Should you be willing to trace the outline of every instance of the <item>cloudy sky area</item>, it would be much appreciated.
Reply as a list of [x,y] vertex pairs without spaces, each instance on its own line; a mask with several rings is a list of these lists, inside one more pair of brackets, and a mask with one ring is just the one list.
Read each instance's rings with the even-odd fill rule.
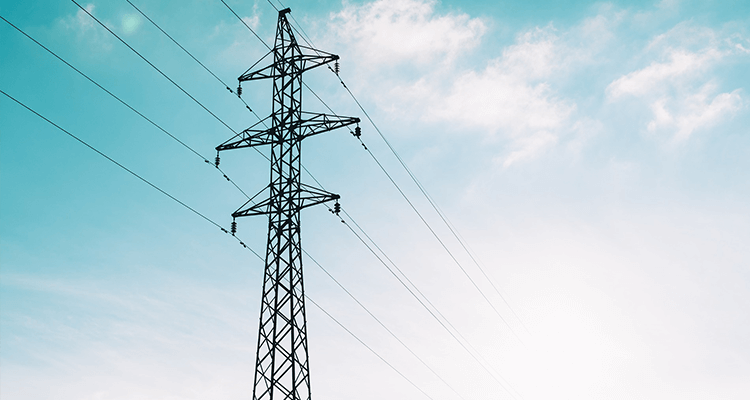
[[[306,250],[441,377],[427,369],[308,258],[304,260],[308,295],[412,382],[403,378],[311,303],[307,303],[313,399],[750,399],[750,124],[750,6],[745,0],[600,2],[372,0],[284,2],[316,47],[341,56],[341,77],[469,245],[492,284],[449,231],[369,122],[362,123],[363,139],[502,317],[497,315],[357,141],[343,130],[305,140],[303,163],[328,190],[342,195],[342,206],[450,322],[474,355],[469,355],[338,219],[319,206],[303,213],[303,243]],[[263,263],[229,236],[5,97],[0,95],[0,389],[3,399],[251,399]],[[247,200],[218,172],[5,23],[0,21],[0,88],[221,225],[229,226],[230,214]],[[31,4],[1,0],[0,14],[207,158],[233,134],[71,2],[38,1]],[[238,76],[267,52],[263,44],[219,1],[131,1],[234,89]],[[242,130],[258,121],[231,93],[123,0],[80,3],[233,129]],[[222,169],[250,195],[267,185],[268,165],[260,155],[248,149],[222,153]],[[321,68],[305,74],[306,83],[340,115],[365,117],[334,75]],[[226,1],[265,42],[272,43],[277,13],[267,1]],[[267,221],[257,217],[240,219],[238,236],[254,250],[264,249]],[[243,84],[243,99],[262,117],[271,111],[269,82]],[[325,112],[325,106],[305,91],[304,109]]]

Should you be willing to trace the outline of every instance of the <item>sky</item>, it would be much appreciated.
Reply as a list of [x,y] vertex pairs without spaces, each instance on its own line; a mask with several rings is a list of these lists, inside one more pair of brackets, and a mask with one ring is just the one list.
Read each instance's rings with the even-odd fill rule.
[[[362,140],[420,214],[416,214],[360,142],[343,129],[305,139],[302,163],[327,190],[341,195],[345,224],[321,206],[302,211],[306,294],[326,312],[308,301],[307,312],[313,399],[750,399],[750,40],[750,4],[745,1],[432,1],[428,0],[286,1],[296,25],[320,49],[341,56],[341,78],[377,126],[370,122],[334,74],[322,68],[305,73],[304,80],[326,105],[305,89],[303,109],[362,118]],[[3,399],[122,400],[250,399],[252,391],[263,263],[229,235],[9,99],[0,94],[0,389]],[[258,120],[216,77],[234,89],[237,78],[268,51],[219,0],[131,1],[217,76],[212,76],[124,0],[79,3],[231,128],[224,125],[69,1],[0,2],[0,15],[199,153],[193,153],[0,20],[0,89],[223,227],[247,198],[201,157],[213,160],[216,146]],[[221,153],[221,168],[238,187],[252,195],[267,185],[269,167],[260,154],[245,148]],[[277,13],[268,1],[226,1],[267,44],[274,38]],[[356,222],[452,327],[443,327],[353,233]],[[263,216],[238,219],[238,237],[255,252],[264,250],[267,223]],[[263,81],[244,83],[242,99],[263,118],[271,112],[271,85]],[[376,129],[383,134],[460,235],[464,248],[408,175]],[[313,257],[397,337],[392,336],[308,257]]]

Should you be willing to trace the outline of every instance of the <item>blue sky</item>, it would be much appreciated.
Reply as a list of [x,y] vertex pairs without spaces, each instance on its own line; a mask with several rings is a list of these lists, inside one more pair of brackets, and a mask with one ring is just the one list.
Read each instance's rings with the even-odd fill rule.
[[[746,399],[750,394],[750,148],[749,113],[750,5],[743,1],[579,2],[437,2],[421,0],[370,1],[284,2],[318,48],[341,55],[341,77],[465,239],[512,309],[508,308],[424,198],[368,121],[362,124],[363,139],[512,328],[499,319],[357,141],[343,130],[305,140],[303,163],[328,190],[342,195],[342,205],[522,399]],[[0,95],[0,389],[5,399],[242,399],[251,397],[262,263],[224,233],[8,99]],[[307,294],[434,399],[513,399],[454,341],[339,220],[320,207],[303,212],[303,247],[460,394],[460,398],[400,345],[307,258],[305,262]],[[0,88],[218,223],[227,226],[245,197],[209,166],[6,24],[0,21]],[[231,136],[229,131],[70,2],[0,3],[1,15],[211,160],[216,146]],[[307,304],[313,398],[427,398],[312,305]],[[133,2],[233,88],[237,77],[265,53],[263,45],[219,1]],[[124,1],[80,3],[236,131],[258,122],[243,104]],[[255,193],[268,183],[268,163],[254,151],[222,153],[222,167],[245,192]],[[334,75],[318,69],[304,79],[338,114],[365,117]],[[268,2],[227,2],[269,44],[274,34],[277,13]],[[239,235],[255,251],[264,249],[266,222],[263,218],[239,219]],[[243,84],[243,98],[261,116],[270,113],[270,84]],[[305,92],[304,109],[326,111],[315,97]]]

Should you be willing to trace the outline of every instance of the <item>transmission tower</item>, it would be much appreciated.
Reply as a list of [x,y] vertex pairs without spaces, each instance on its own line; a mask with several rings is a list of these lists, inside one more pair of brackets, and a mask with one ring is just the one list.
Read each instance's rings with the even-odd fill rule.
[[[270,129],[255,129],[262,121],[241,132],[231,139],[216,147],[217,152],[233,149],[266,145],[271,147],[270,184],[232,214],[233,218],[256,215],[268,215],[269,221],[253,395],[253,400],[310,400],[310,383],[300,231],[300,209],[339,199],[339,195],[301,183],[301,143],[304,138],[360,122],[359,118],[302,112],[302,72],[339,60],[339,56],[298,45],[287,18],[289,8],[279,11],[274,48],[238,78],[240,84],[245,81],[273,79],[273,100]],[[271,65],[255,68],[271,54],[273,58]],[[236,222],[232,222],[232,234],[236,229]]]

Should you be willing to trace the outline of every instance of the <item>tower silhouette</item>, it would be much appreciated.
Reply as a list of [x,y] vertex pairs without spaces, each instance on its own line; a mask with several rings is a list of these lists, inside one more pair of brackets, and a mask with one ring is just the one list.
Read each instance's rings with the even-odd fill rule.
[[[279,11],[274,48],[270,52],[238,78],[239,82],[263,79],[273,79],[273,102],[270,129],[255,129],[262,121],[216,147],[217,152],[233,149],[269,145],[271,149],[270,159],[271,165],[269,185],[232,214],[233,218],[256,215],[268,215],[268,231],[253,394],[253,400],[310,400],[310,382],[300,230],[300,209],[339,199],[338,195],[301,183],[301,141],[307,137],[360,122],[360,118],[344,117],[302,111],[302,72],[339,60],[339,56],[298,45],[287,18],[290,8]],[[255,68],[270,56],[274,59],[269,65]],[[233,234],[237,225],[233,222]]]

